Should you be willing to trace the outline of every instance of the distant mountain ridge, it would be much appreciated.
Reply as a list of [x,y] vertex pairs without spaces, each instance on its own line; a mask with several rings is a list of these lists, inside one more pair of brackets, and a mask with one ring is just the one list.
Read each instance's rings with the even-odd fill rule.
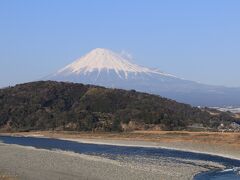
[[240,106],[240,88],[229,88],[222,86],[215,86],[202,84],[192,81],[182,79],[170,74],[162,72],[161,71],[140,66],[132,63],[121,55],[106,49],[98,48],[93,50],[89,53],[44,79],[45,80],[67,81],[71,82],[89,84],[98,85],[113,88],[120,88],[129,90],[134,89],[138,91],[150,93],[159,95],[196,106]]

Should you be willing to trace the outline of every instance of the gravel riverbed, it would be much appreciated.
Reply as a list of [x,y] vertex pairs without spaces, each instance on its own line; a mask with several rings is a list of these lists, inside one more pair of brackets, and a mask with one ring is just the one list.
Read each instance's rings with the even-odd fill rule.
[[204,161],[191,161],[183,163],[176,161],[178,159],[165,158],[155,159],[140,157],[128,157],[120,156],[113,160],[101,157],[79,154],[71,152],[59,151],[53,151],[15,145],[9,145],[0,143],[0,171],[2,174],[11,175],[14,179],[27,180],[82,180],[113,180],[111,179],[120,180],[144,180],[148,179],[155,180],[163,179],[176,180],[192,179],[194,175],[202,171],[205,171],[212,168],[223,168],[221,165]]

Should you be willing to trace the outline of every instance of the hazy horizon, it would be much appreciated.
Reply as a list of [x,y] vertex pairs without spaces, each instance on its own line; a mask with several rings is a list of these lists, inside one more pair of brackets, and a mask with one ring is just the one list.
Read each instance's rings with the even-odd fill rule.
[[233,87],[240,87],[240,60],[240,39],[239,35],[240,29],[239,19],[240,13],[238,9],[240,1],[203,1],[199,2],[187,1],[174,1],[162,2],[154,0],[146,2],[130,1],[113,2],[109,0],[104,0],[100,2],[60,1],[54,0],[50,2],[46,0],[35,2],[29,0],[17,1],[2,1],[0,3],[0,36],[1,40],[0,47],[0,87],[37,80],[52,73],[84,55],[95,48],[107,48],[119,53],[123,52],[128,53],[133,57],[132,62],[144,66],[158,69],[185,79],[213,85],[221,85]]

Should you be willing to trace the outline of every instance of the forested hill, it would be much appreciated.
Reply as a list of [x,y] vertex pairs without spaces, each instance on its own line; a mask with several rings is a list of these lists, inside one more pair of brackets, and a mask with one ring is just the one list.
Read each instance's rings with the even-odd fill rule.
[[141,129],[148,129],[157,128],[167,130],[181,130],[195,124],[205,127],[216,129],[222,123],[228,124],[234,120],[231,116],[226,113],[209,113],[205,110],[193,107],[189,105],[178,103],[174,101],[154,95],[144,93],[140,93],[133,90],[129,91],[116,89],[109,89],[95,86],[79,84],[48,81],[35,82],[18,85],[0,90],[0,129],[5,130],[19,131],[38,130],[65,130],[88,131],[115,131]]

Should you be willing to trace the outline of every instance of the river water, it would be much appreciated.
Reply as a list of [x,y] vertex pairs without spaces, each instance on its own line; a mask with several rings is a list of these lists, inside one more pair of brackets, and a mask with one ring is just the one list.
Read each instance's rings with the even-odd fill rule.
[[218,163],[224,165],[228,169],[222,170],[216,170],[199,174],[193,179],[198,180],[240,180],[240,169],[237,167],[240,167],[240,160],[236,160],[223,157],[205,154],[197,153],[175,150],[158,148],[140,147],[119,146],[111,145],[104,145],[81,143],[72,141],[56,139],[47,138],[31,137],[22,137],[4,136],[0,136],[0,142],[8,144],[13,144],[25,146],[29,146],[34,147],[39,149],[56,150],[69,151],[82,154],[99,156],[104,157],[115,160],[117,157],[121,156],[130,157],[135,156],[147,158],[149,157],[156,160],[159,158],[169,158],[172,162],[175,158],[178,162],[182,160],[182,163],[184,163],[188,160],[195,160],[208,161]]

